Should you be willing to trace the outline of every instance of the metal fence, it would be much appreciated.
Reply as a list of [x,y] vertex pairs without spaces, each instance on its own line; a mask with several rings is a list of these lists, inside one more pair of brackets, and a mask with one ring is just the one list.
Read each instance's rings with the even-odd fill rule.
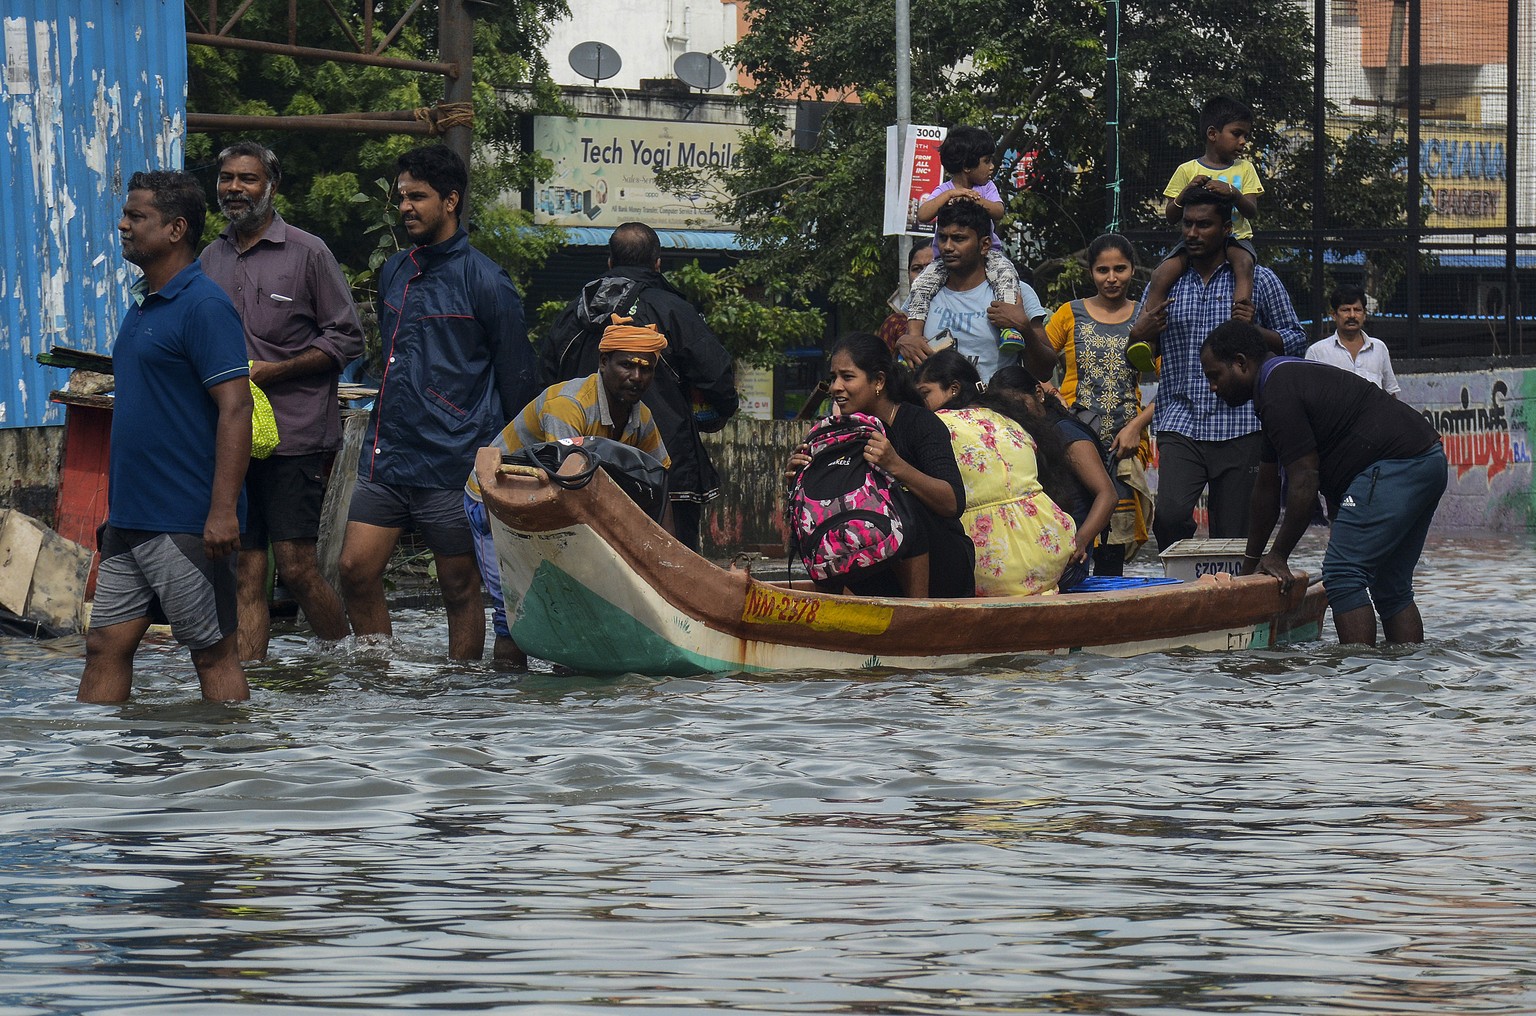
[[[1362,285],[1374,312],[1368,329],[1404,357],[1473,357],[1536,354],[1536,0],[1311,0],[1308,12],[1314,34],[1311,110],[1284,122],[1265,122],[1266,94],[1234,95],[1258,109],[1256,160],[1265,185],[1255,237],[1261,261],[1279,273],[1315,339],[1331,332],[1326,297],[1338,285]],[[1164,249],[1178,238],[1161,217],[1162,193],[1173,167],[1203,152],[1203,137],[1195,131],[1198,97],[1193,97],[1187,123],[1142,133],[1151,149],[1133,165],[1122,166],[1116,218],[1145,249]],[[1135,16],[1127,16],[1120,26],[1122,52],[1134,51]],[[1131,88],[1139,69],[1121,62],[1119,87]],[[1115,164],[1117,137],[1110,131],[1111,165]]]

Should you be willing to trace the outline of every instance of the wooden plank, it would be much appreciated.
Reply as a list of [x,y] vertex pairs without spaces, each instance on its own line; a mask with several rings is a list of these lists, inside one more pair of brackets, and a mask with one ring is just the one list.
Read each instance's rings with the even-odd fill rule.
[[71,406],[78,406],[99,409],[111,410],[115,404],[113,396],[105,395],[77,393],[64,390],[56,390],[50,393],[50,401]]
[[33,574],[43,540],[43,526],[17,510],[7,510],[0,524],[0,607],[19,616],[25,616],[28,595],[31,587]]
[[93,551],[50,530],[44,530],[42,544],[34,571],[25,618],[41,623],[60,634],[79,632],[85,628],[85,610],[86,584],[91,571]]
[[112,374],[114,370],[113,360],[111,356],[91,351],[54,344],[48,352],[39,354],[36,358],[39,363],[67,369],[77,369],[81,368],[104,374]]
[[342,408],[343,444],[334,463],[324,499],[317,548],[317,554],[321,575],[336,589],[340,589],[339,562],[350,504],[357,479],[358,463],[370,414],[366,411]]

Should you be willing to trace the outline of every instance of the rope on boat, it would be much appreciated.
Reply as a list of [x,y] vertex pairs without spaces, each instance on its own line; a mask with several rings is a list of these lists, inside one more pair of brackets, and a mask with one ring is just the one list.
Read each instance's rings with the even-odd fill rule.
[[503,461],[497,468],[498,475],[523,475],[546,479],[558,486],[568,490],[579,489],[587,485],[601,466],[600,461],[581,446],[573,446],[569,454],[581,456],[586,463],[585,467],[576,472],[563,474],[558,471],[564,460],[552,466],[542,462],[538,465],[528,465]]

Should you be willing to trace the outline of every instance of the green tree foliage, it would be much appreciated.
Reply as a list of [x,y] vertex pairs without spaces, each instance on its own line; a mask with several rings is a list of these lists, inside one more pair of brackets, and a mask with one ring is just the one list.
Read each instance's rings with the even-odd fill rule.
[[[548,164],[519,144],[518,117],[525,112],[560,112],[563,108],[541,53],[550,22],[568,15],[566,0],[501,0],[476,20],[474,47],[475,158],[471,174],[468,223],[477,230],[475,242],[517,275],[542,262],[562,233],[533,228],[526,214],[498,202],[503,193],[527,186]],[[247,136],[270,146],[283,161],[284,179],[277,203],[282,215],[324,237],[353,278],[368,278],[370,256],[380,244],[376,229],[382,207],[371,181],[392,176],[392,163],[403,151],[426,142],[420,136],[322,132],[291,132],[276,130],[189,136],[186,165],[212,182],[216,154],[223,146]],[[197,112],[255,115],[296,115],[420,109],[441,100],[446,82],[438,75],[346,63],[304,60],[246,51],[189,46],[189,110]],[[298,43],[303,46],[356,51],[357,47],[326,7],[341,11],[354,38],[362,35],[361,5],[351,0],[330,5],[300,4]],[[437,58],[438,5],[429,1],[413,14],[384,55],[425,61]],[[274,42],[288,42],[287,5],[277,0],[256,0],[232,34]],[[374,6],[374,46],[406,12],[411,0],[368,0]]]
[[[1198,108],[1207,97],[1225,93],[1254,108],[1254,153],[1264,170],[1275,171],[1266,157],[1292,125],[1305,123],[1313,110],[1313,36],[1306,8],[1296,3],[1233,5],[1212,0],[1194,0],[1172,5],[1125,5],[1121,29],[1122,96],[1121,169],[1134,190],[1126,195],[1125,218],[1129,224],[1163,224],[1161,192],[1176,166],[1205,152],[1205,140],[1198,123]],[[1276,211],[1268,195],[1261,205],[1261,218],[1267,225]]]
[[729,271],[710,273],[703,270],[696,260],[667,273],[667,278],[699,311],[712,330],[734,356],[760,366],[769,366],[778,361],[784,347],[815,343],[823,332],[824,320],[820,312],[765,299],[744,282],[740,273]]
[[[891,0],[746,0],[750,31],[724,54],[755,81],[741,94],[754,128],[742,144],[739,166],[711,177],[673,172],[666,180],[673,187],[715,196],[718,211],[761,253],[737,270],[777,299],[825,293],[841,328],[873,328],[887,312],[883,302],[898,275],[896,239],[881,236],[886,127],[895,121],[894,9]],[[984,125],[999,138],[999,156],[1011,149],[1041,153],[1024,190],[1000,180],[1009,212],[1006,221],[1025,264],[1063,266],[1107,223],[1103,161],[1108,113],[1100,102],[1105,71],[1105,7],[1096,0],[978,0],[968,4],[912,4],[913,122]],[[1288,5],[1233,5],[1217,0],[1190,0],[1182,5],[1129,10],[1122,25],[1122,165],[1136,188],[1125,204],[1150,220],[1150,200],[1178,162],[1197,154],[1195,116],[1201,98],[1220,91],[1254,103],[1266,128],[1301,121],[1311,106],[1311,35],[1303,12]],[[816,129],[797,134],[783,99],[821,114]]]
[[[1406,225],[1410,190],[1400,175],[1409,151],[1403,125],[1389,115],[1351,122],[1336,114],[1330,118],[1331,130],[1322,140],[1322,158],[1327,187],[1322,208],[1313,200],[1312,177],[1317,141],[1309,134],[1299,133],[1277,145],[1272,162],[1275,173],[1265,200],[1276,212],[1264,220],[1267,227],[1283,230],[1307,230],[1314,223],[1336,235],[1325,249],[1343,262],[1363,254],[1369,295],[1384,302],[1392,297],[1408,272],[1408,257],[1419,256],[1405,241],[1368,248],[1340,239],[1355,229],[1387,229]],[[1291,248],[1277,251],[1275,268],[1284,271],[1297,306],[1321,306],[1326,294],[1312,294],[1310,251]]]

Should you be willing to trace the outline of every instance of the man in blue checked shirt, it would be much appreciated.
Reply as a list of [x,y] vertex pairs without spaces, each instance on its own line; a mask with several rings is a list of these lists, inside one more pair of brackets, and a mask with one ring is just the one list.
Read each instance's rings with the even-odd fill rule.
[[1257,475],[1262,444],[1261,425],[1250,404],[1228,406],[1213,394],[1200,368],[1200,349],[1209,332],[1232,317],[1252,322],[1274,353],[1302,357],[1307,343],[1288,295],[1273,271],[1256,266],[1253,307],[1233,307],[1233,272],[1227,259],[1226,236],[1231,217],[1231,201],[1207,190],[1184,199],[1182,233],[1190,264],[1164,301],[1144,308],[1131,330],[1130,342],[1145,342],[1162,358],[1154,419],[1159,461],[1154,537],[1160,550],[1195,534],[1194,510],[1201,491],[1208,487],[1209,530],[1212,538],[1239,538],[1247,535],[1249,498]]

